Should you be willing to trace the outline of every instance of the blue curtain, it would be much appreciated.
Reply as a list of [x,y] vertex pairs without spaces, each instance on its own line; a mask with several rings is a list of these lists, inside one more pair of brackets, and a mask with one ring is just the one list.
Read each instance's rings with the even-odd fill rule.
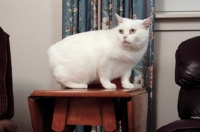
[[[137,17],[137,19],[144,19],[150,16],[154,16],[154,6],[155,0],[63,0],[63,19],[62,32],[63,38],[77,33],[89,31],[94,30],[106,30],[114,27],[118,24],[114,14],[116,13],[123,17],[133,19],[135,14]],[[133,68],[131,78],[136,88],[137,87],[142,87],[146,88],[149,94],[148,112],[148,126],[147,130],[148,132],[152,131],[152,93],[153,71],[154,45],[154,20],[153,22],[150,31],[149,43],[147,51],[142,59],[137,66]]]

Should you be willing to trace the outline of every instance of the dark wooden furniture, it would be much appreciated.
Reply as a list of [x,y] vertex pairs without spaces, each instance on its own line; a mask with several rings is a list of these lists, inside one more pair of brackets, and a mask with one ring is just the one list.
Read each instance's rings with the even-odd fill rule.
[[[115,131],[117,128],[116,122],[120,119],[122,123],[122,132],[145,132],[146,128],[147,110],[147,94],[145,89],[134,89],[136,90],[121,89],[109,90],[101,88],[89,88],[87,89],[73,89],[51,90],[35,90],[28,98],[32,124],[34,132],[46,132],[51,131],[51,127],[55,132],[63,132],[67,130],[65,125],[103,125],[104,131],[109,132]],[[117,108],[113,100],[118,99],[120,100],[120,104]],[[50,119],[44,119],[48,117]],[[119,116],[117,116],[117,112]]]
[[13,90],[12,71],[11,56],[10,49],[9,36],[6,32],[5,33],[1,27],[0,28],[0,132],[15,132],[17,128],[17,127],[11,120],[14,115],[14,105]]

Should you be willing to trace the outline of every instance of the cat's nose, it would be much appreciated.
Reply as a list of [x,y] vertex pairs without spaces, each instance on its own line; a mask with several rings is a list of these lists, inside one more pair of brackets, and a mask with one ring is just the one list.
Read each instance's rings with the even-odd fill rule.
[[126,37],[128,36],[123,36],[124,39],[128,38]]

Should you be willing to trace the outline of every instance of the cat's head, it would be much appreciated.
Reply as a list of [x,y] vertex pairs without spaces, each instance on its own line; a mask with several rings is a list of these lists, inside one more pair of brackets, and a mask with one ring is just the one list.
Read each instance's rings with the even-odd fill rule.
[[151,25],[153,17],[150,17],[146,19],[142,20],[137,19],[135,20],[131,19],[123,18],[116,14],[116,17],[118,21],[118,26],[116,27],[118,40],[120,41],[120,45],[125,48],[127,49],[138,50],[144,47],[145,46],[147,46],[147,44],[149,36],[149,29]]

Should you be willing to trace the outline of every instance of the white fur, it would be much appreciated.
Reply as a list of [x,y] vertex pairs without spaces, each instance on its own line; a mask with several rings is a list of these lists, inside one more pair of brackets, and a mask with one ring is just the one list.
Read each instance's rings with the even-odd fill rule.
[[[51,46],[48,51],[48,55],[50,64],[50,67],[55,78],[60,84],[70,88],[87,88],[89,83],[98,82],[100,81],[104,88],[111,89],[116,88],[116,85],[110,82],[112,80],[116,78],[121,78],[122,86],[125,88],[134,88],[133,84],[128,81],[130,77],[132,68],[140,61],[146,51],[149,36],[149,32],[148,23],[152,21],[151,17],[147,19],[143,20],[132,20],[120,17],[116,14],[118,21],[119,25],[112,29],[108,30],[88,31],[90,32],[81,33],[70,36]],[[130,29],[136,29],[136,32],[134,34],[130,34]],[[119,34],[119,29],[124,29],[124,34]],[[126,41],[124,40],[123,36],[127,36]]]

